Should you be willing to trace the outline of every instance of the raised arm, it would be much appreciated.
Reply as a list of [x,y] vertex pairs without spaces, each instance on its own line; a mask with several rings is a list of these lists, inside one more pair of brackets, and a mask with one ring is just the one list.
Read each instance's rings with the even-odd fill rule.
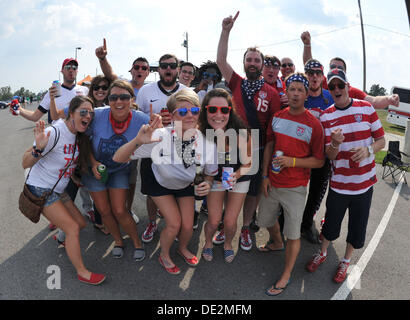
[[118,77],[113,71],[113,70],[106,57],[108,52],[107,49],[106,40],[104,37],[103,42],[103,46],[96,48],[95,53],[99,61],[101,69],[105,77],[112,81],[116,80]]
[[61,118],[66,118],[66,116],[64,112],[64,109],[58,109],[55,102],[55,96],[57,89],[54,87],[50,87],[49,91],[50,99],[50,116],[52,120],[57,120]]
[[396,107],[399,107],[400,101],[399,102],[399,97],[396,93],[391,95],[381,96],[374,96],[368,95],[363,99],[371,103],[375,109],[384,109],[390,105],[392,105]]
[[228,45],[229,35],[232,28],[239,14],[239,10],[234,17],[230,16],[224,19],[222,23],[222,29],[218,45],[217,54],[217,59],[216,61],[224,79],[229,83],[231,79],[233,72],[233,68],[229,65],[227,61]]
[[311,42],[311,37],[309,32],[307,31],[306,31],[301,34],[301,39],[304,45],[303,54],[303,64],[305,65],[308,60],[312,59]]

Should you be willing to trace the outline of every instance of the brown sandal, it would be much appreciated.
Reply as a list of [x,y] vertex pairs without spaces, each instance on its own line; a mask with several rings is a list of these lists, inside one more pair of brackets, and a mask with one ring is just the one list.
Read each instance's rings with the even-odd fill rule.
[[102,225],[94,224],[94,227],[99,230],[106,235],[109,235],[110,233],[104,225]]

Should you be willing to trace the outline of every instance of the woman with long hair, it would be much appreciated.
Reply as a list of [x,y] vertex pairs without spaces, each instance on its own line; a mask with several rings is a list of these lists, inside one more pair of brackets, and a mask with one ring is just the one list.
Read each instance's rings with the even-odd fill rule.
[[[35,139],[34,146],[25,152],[22,164],[23,168],[31,168],[26,182],[31,192],[38,197],[42,196],[45,192],[50,192],[57,181],[61,177],[52,194],[48,197],[43,209],[44,216],[54,225],[55,225],[66,233],[65,248],[69,258],[77,272],[78,279],[83,282],[95,285],[102,283],[105,279],[105,275],[91,272],[84,265],[81,254],[79,235],[80,229],[84,228],[86,224],[85,220],[71,199],[64,191],[78,163],[83,169],[89,158],[89,138],[84,134],[93,118],[94,112],[92,100],[82,96],[77,96],[71,100],[67,118],[54,123],[53,127],[45,128],[44,120],[37,122],[34,131]],[[54,101],[54,95],[50,94],[50,99]]]
[[[237,227],[237,220],[249,188],[250,180],[250,176],[246,174],[249,170],[251,166],[251,140],[244,124],[235,112],[230,94],[225,89],[215,89],[207,93],[202,103],[201,111],[199,119],[199,128],[204,135],[208,129],[214,129],[216,138],[212,137],[218,144],[218,173],[214,178],[213,184],[210,192],[207,197],[208,209],[208,219],[204,227],[205,233],[205,244],[202,253],[203,258],[207,261],[213,260],[213,248],[212,239],[217,229],[219,222],[221,221],[225,197],[225,212],[223,220],[225,238],[224,245],[224,260],[229,263],[233,261],[234,257],[234,251],[232,245],[232,241],[235,235]],[[225,171],[231,170],[230,176],[223,178]],[[230,141],[233,137],[233,143]]]

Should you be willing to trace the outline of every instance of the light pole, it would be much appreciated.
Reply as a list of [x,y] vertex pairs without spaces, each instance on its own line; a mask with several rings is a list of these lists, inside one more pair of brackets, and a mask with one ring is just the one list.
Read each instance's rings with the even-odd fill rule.
[[77,60],[77,51],[82,49],[80,48],[82,47],[76,47],[75,50],[75,60]]
[[358,4],[359,8],[361,25],[362,40],[363,54],[363,91],[366,91],[366,58],[365,43],[365,39],[364,30],[362,13],[360,0],[358,0]]

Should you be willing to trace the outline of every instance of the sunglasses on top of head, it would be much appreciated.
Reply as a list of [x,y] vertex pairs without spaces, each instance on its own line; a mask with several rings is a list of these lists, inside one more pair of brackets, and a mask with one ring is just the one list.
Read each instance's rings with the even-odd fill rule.
[[333,83],[332,84],[328,84],[328,88],[331,92],[332,91],[336,88],[336,86],[341,90],[345,89],[346,85],[345,83],[338,83],[337,85]]
[[134,65],[132,68],[137,71],[141,68],[143,71],[149,70],[148,69],[148,67],[146,66]]
[[131,95],[129,94],[122,94],[118,95],[116,94],[112,94],[108,96],[108,100],[112,102],[117,101],[119,98],[122,101],[126,101],[131,99]]
[[213,114],[217,112],[218,110],[223,114],[229,114],[231,107],[229,106],[213,106],[209,105],[205,107],[210,114]]
[[87,116],[89,114],[91,118],[93,117],[95,113],[93,112],[95,111],[90,111],[86,109],[77,109],[76,112],[79,112],[80,116],[83,117]]
[[189,110],[193,116],[198,115],[200,111],[200,108],[198,107],[192,107],[190,108],[179,108],[173,111],[173,113],[178,112],[178,114],[182,117],[186,116]]
[[167,63],[163,62],[159,64],[159,66],[160,68],[165,70],[166,69],[169,67],[173,70],[175,70],[178,66],[178,64],[176,63]]

